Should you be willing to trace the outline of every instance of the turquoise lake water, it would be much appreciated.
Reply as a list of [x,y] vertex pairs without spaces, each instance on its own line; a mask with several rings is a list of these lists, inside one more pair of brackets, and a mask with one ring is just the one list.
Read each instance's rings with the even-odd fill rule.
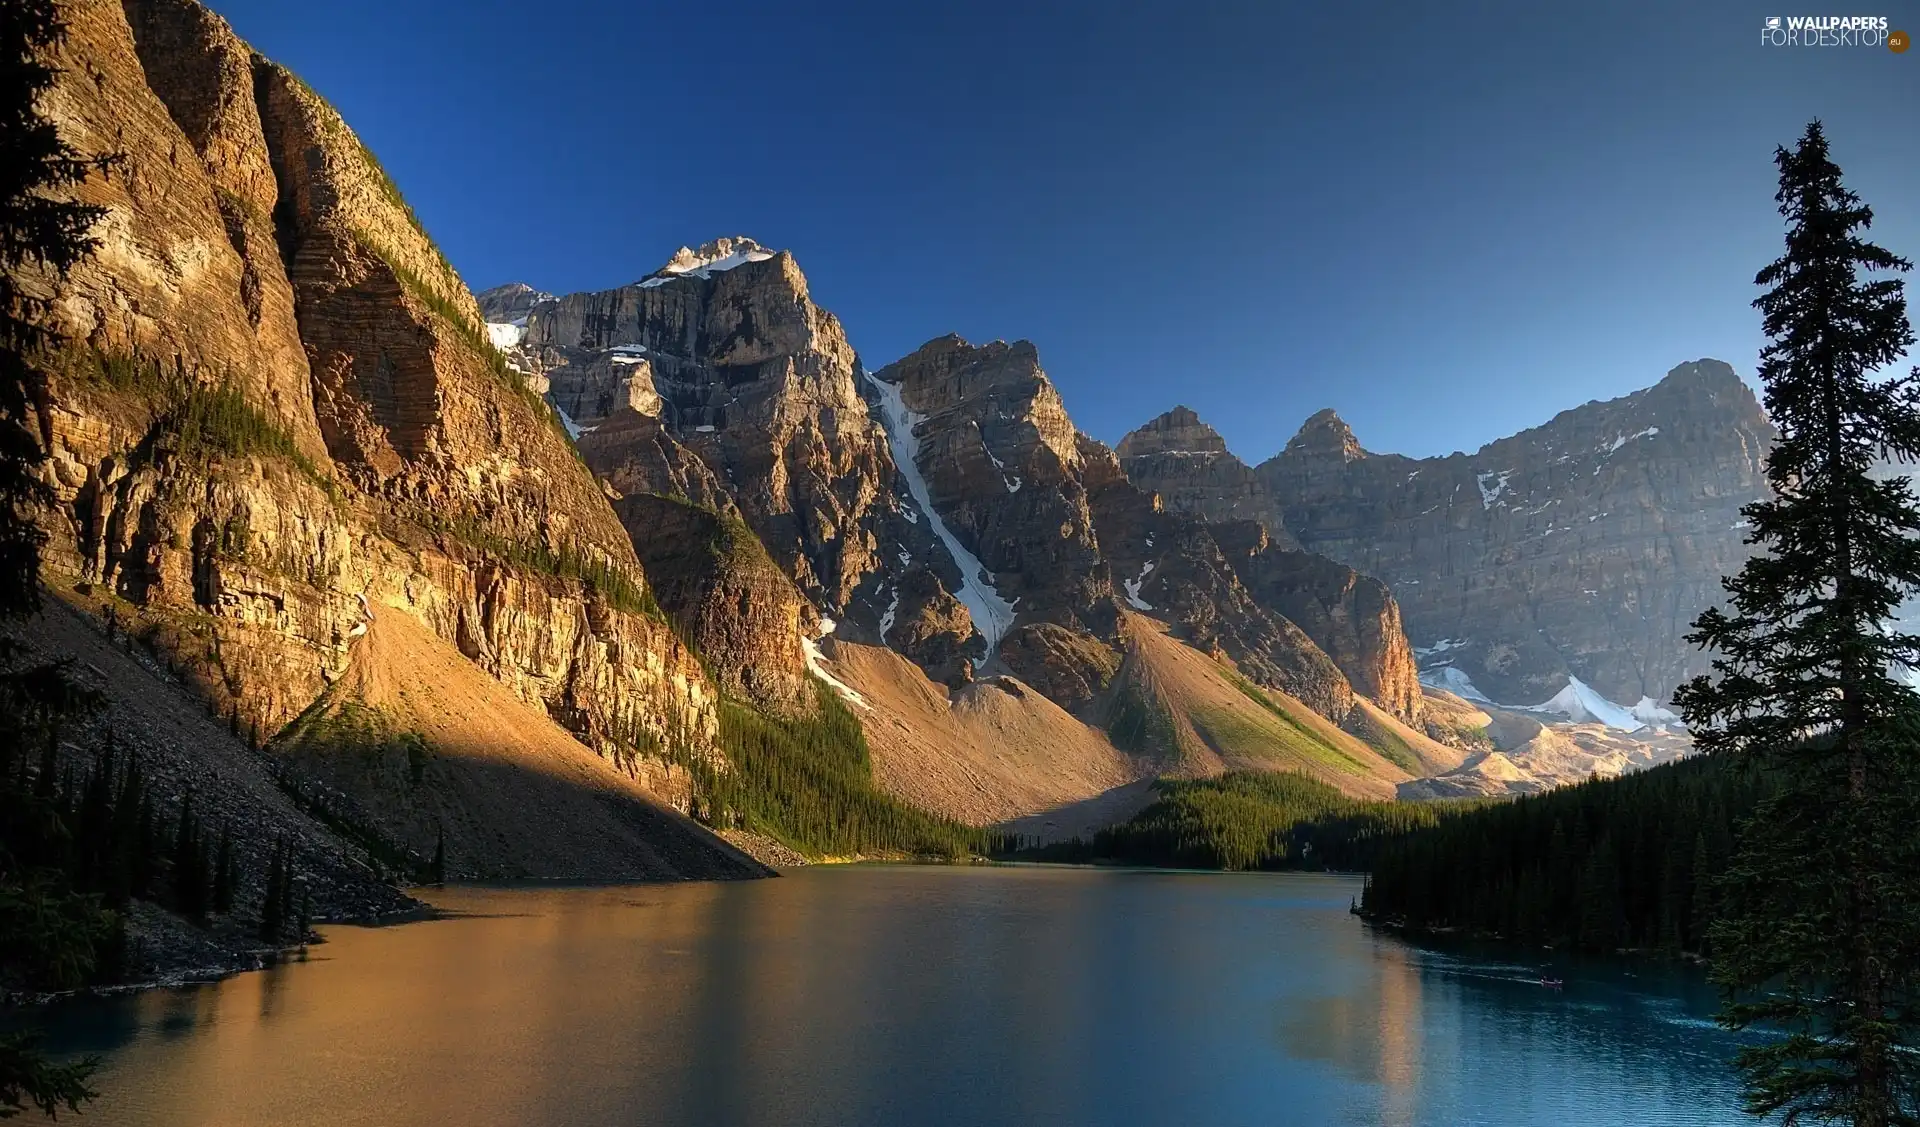
[[[446,889],[429,897],[457,917],[380,929],[333,927],[307,960],[209,985],[59,1006],[44,1017],[54,1048],[103,1054],[102,1098],[74,1122],[134,1127],[655,1125],[1326,1124],[1542,1126],[1743,1124],[1727,1059],[1737,1043],[1712,1023],[1713,992],[1686,968],[1428,950],[1374,932],[1347,912],[1357,878],[1279,874],[1223,875],[1028,867],[822,867],[759,882],[579,889]],[[1542,973],[1566,979],[1563,991],[1540,987]]]

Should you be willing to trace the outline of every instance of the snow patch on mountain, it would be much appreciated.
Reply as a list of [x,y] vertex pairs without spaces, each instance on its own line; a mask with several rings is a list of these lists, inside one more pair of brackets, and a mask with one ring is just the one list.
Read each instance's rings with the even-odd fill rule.
[[1413,647],[1412,651],[1417,659],[1423,659],[1439,655],[1454,649],[1462,648],[1468,645],[1469,641],[1447,638],[1438,641],[1429,646],[1423,647]]
[[[1560,713],[1566,715],[1575,723],[1598,722],[1608,727],[1629,732],[1638,731],[1648,726],[1632,710],[1612,702],[1576,677],[1570,677],[1568,685],[1552,698],[1538,705],[1525,707],[1523,711]],[[1650,711],[1663,712],[1649,699],[1643,698],[1642,704]]]
[[1492,701],[1475,686],[1466,672],[1452,665],[1444,665],[1419,671],[1420,683],[1487,706],[1519,712],[1560,714],[1573,723],[1597,723],[1622,732],[1636,732],[1651,728],[1663,731],[1680,725],[1680,716],[1645,695],[1631,708],[1614,703],[1577,678],[1570,677],[1568,685],[1547,701],[1534,705],[1507,705]]
[[1658,727],[1681,724],[1681,717],[1671,710],[1654,702],[1650,697],[1643,695],[1628,711],[1637,719],[1647,724]]
[[982,434],[981,441],[983,450],[1002,478],[1003,484],[1009,493],[1017,493],[1023,483],[1019,475],[1008,475],[1004,462],[993,454]]
[[639,283],[640,288],[655,288],[681,278],[691,277],[704,280],[719,272],[723,272],[751,262],[765,261],[774,257],[773,253],[747,240],[742,240],[743,245],[737,245],[727,239],[717,244],[709,244],[698,252],[683,246],[666,266]]
[[[810,672],[826,683],[848,702],[862,709],[871,711],[871,707],[858,692],[836,678],[825,668],[823,655],[817,640],[803,635],[801,639],[806,664]],[[820,637],[824,638],[834,632],[836,624],[831,618],[822,616],[820,623]]]
[[1419,679],[1422,684],[1449,692],[1464,699],[1487,704],[1494,704],[1473,683],[1465,671],[1450,665],[1419,671]]
[[917,464],[918,439],[913,430],[925,418],[905,407],[900,386],[876,379],[871,372],[861,372],[877,393],[882,421],[900,471],[916,504],[927,516],[931,530],[946,547],[961,571],[962,583],[956,597],[967,607],[975,626],[986,640],[986,656],[991,657],[1016,618],[1014,605],[1000,596],[983,564],[957,540],[932,503],[929,488]]
[[1604,453],[1609,455],[1616,452],[1630,442],[1642,438],[1655,436],[1660,433],[1660,428],[1656,425],[1630,435],[1617,436],[1609,445],[1604,448]]
[[[1490,510],[1506,491],[1510,477],[1515,471],[1510,469],[1496,472],[1491,471],[1478,474],[1477,479],[1478,488],[1483,501],[1483,510]],[[1495,483],[1490,487],[1488,483],[1490,479]]]
[[1136,609],[1150,611],[1155,609],[1152,605],[1145,602],[1140,596],[1141,589],[1147,577],[1155,568],[1155,564],[1150,561],[1145,563],[1139,576],[1131,580],[1123,580],[1127,602]]
[[494,348],[503,351],[520,345],[526,335],[527,319],[523,317],[507,322],[486,322],[486,328],[489,339]]
[[569,437],[577,441],[582,435],[597,428],[591,427],[582,427],[575,423],[564,409],[554,403],[553,407]]

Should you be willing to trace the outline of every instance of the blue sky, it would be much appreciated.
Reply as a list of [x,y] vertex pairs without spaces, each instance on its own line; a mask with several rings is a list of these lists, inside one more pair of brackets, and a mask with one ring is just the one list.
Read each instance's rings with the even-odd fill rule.
[[[1249,462],[1270,455],[1319,407],[1336,407],[1370,449],[1420,455],[1472,448],[1582,402],[1624,394],[1701,355],[1725,359],[1750,378],[1759,341],[1751,278],[1779,247],[1771,152],[1820,115],[1851,185],[1878,209],[1878,241],[1920,259],[1920,50],[1761,47],[1762,7],[1747,3],[1515,4],[1094,3],[444,3],[439,0],[211,0],[244,37],[327,95],[377,153],[454,264],[476,289],[517,278],[557,292],[622,285],[654,269],[679,245],[737,233],[790,249],[871,367],[939,335],[1033,340],[1080,427],[1107,442],[1179,401],[1199,410]],[[1920,0],[1872,9],[1920,33]]]

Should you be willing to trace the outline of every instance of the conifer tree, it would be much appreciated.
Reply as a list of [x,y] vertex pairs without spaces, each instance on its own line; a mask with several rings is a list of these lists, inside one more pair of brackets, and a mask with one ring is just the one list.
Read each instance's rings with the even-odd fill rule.
[[1895,607],[1920,586],[1920,508],[1906,479],[1871,474],[1880,459],[1920,459],[1920,376],[1879,377],[1913,343],[1900,275],[1910,263],[1865,239],[1873,212],[1845,187],[1817,120],[1792,150],[1777,150],[1779,210],[1788,223],[1785,253],[1756,277],[1767,343],[1760,364],[1766,408],[1780,435],[1766,463],[1773,496],[1744,509],[1759,554],[1725,584],[1730,608],[1701,614],[1689,639],[1715,651],[1713,674],[1685,686],[1676,697],[1701,750],[1745,757],[1776,777],[1777,788],[1744,827],[1718,895],[1714,974],[1729,999],[1721,1019],[1734,1028],[1766,1024],[1789,1033],[1740,1052],[1749,1112],[1870,1127],[1915,1123],[1920,1114],[1916,1019],[1920,1019],[1920,845],[1914,833],[1920,735],[1915,694],[1894,672],[1920,664],[1920,639],[1890,626]]
[[214,882],[212,894],[213,911],[226,913],[232,910],[236,872],[230,823],[223,823],[214,868]]
[[293,849],[289,846],[286,850],[278,887],[276,891],[277,902],[275,912],[279,925],[279,932],[283,934],[288,923],[295,920],[294,891],[297,875],[295,871]]
[[197,920],[204,915],[207,907],[207,865],[202,838],[193,808],[193,795],[190,789],[184,798],[176,829],[171,858],[174,904],[181,914]]
[[286,871],[284,840],[277,840],[271,856],[262,905],[259,932],[260,939],[273,945],[279,942],[285,919],[283,902],[281,890]]

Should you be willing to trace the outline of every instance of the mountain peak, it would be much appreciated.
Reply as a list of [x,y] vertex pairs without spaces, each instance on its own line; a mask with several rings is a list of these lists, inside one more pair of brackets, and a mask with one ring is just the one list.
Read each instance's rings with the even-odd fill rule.
[[681,277],[709,278],[712,273],[725,271],[750,262],[763,261],[775,257],[776,253],[744,235],[714,239],[696,248],[681,246],[665,264],[639,283],[642,287],[651,288]]
[[1655,386],[1647,390],[1644,401],[1661,416],[1674,416],[1700,411],[1727,413],[1747,425],[1771,434],[1771,428],[1757,395],[1728,363],[1715,359],[1704,358],[1677,365]]
[[1698,388],[1713,392],[1733,390],[1741,385],[1742,381],[1731,365],[1717,359],[1704,358],[1679,364],[1671,369],[1657,386],[1665,386],[1669,388]]
[[1123,438],[1116,451],[1121,458],[1169,452],[1223,454],[1228,452],[1223,438],[1191,409],[1180,405],[1147,422]]
[[1286,448],[1287,452],[1335,456],[1350,463],[1366,456],[1366,451],[1361,447],[1350,426],[1331,408],[1325,408],[1308,418]]
[[524,282],[514,281],[480,292],[475,296],[486,321],[492,323],[509,323],[525,318],[533,306],[541,302],[554,300],[554,295],[537,289]]

